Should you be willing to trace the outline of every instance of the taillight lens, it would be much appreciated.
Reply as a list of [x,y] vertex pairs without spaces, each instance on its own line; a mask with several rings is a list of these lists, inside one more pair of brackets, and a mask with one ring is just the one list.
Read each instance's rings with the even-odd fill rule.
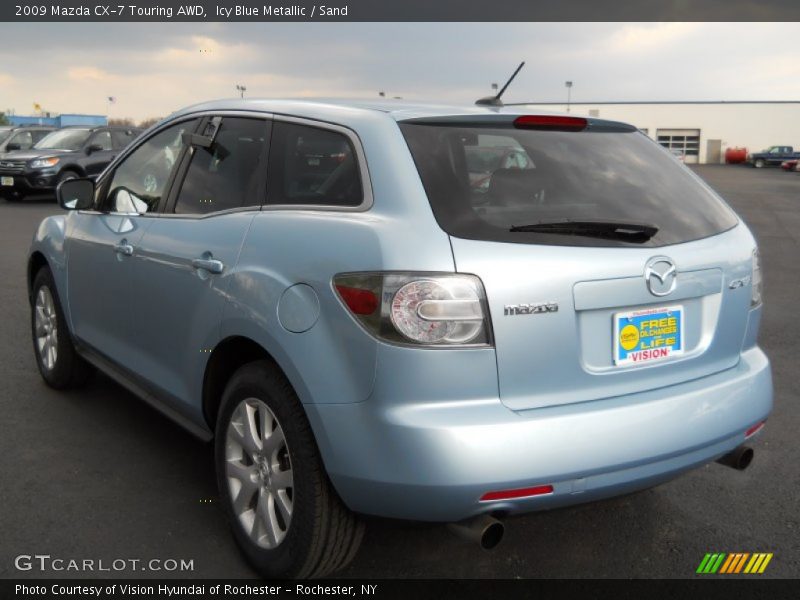
[[337,275],[334,279],[334,287],[344,304],[361,324],[374,335],[390,342],[430,346],[491,345],[491,339],[485,295],[481,281],[473,275],[409,273],[351,273]]
[[752,257],[751,302],[751,307],[754,307],[758,305],[762,302],[762,294],[763,284],[759,253],[758,248],[753,251]]

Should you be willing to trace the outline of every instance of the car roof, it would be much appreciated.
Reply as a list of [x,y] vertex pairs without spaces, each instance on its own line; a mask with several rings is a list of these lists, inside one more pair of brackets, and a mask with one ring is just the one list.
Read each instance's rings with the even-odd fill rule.
[[[247,111],[283,114],[314,119],[330,119],[335,120],[336,116],[354,115],[354,113],[382,113],[398,121],[425,118],[465,116],[520,115],[531,114],[531,110],[523,106],[513,106],[497,107],[470,105],[454,105],[396,100],[349,99],[337,98],[281,99],[249,99],[231,98],[210,101],[190,106],[173,113],[172,118],[198,112],[215,111]],[[536,109],[535,114],[574,116],[578,115]]]

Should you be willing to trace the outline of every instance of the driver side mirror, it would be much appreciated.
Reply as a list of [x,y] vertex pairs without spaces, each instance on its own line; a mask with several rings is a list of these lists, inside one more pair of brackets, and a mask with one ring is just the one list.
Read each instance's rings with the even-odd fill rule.
[[97,143],[89,145],[86,149],[86,155],[90,155],[95,152],[101,151],[105,150],[101,144],[95,144]]
[[6,150],[9,151],[21,150],[21,146],[19,143],[15,142],[12,142],[8,144],[7,143]]
[[88,179],[69,179],[59,184],[56,190],[56,195],[60,206],[67,210],[84,210],[93,207],[95,187],[93,180]]

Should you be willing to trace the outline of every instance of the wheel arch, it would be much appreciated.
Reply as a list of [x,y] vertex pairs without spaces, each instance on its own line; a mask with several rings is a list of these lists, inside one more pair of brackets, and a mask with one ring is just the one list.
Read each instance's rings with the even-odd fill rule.
[[29,256],[27,268],[27,288],[29,301],[32,301],[33,283],[37,274],[42,268],[47,267],[49,268],[49,264],[44,254],[40,251],[36,250]]
[[215,431],[218,410],[225,387],[232,376],[238,369],[248,363],[260,360],[266,360],[275,365],[288,380],[288,376],[271,354],[259,343],[245,336],[235,335],[221,340],[212,351],[205,368],[202,387],[202,410],[205,421],[211,431]]
[[86,177],[86,173],[84,169],[79,164],[75,163],[72,163],[65,165],[60,169],[58,173],[59,178],[63,173],[67,171],[71,171],[77,173],[81,178]]

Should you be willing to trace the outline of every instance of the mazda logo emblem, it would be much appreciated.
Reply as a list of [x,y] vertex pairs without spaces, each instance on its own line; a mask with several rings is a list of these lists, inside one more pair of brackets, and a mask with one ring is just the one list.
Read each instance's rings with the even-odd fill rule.
[[645,266],[644,277],[648,288],[651,293],[656,296],[665,296],[673,292],[677,284],[677,272],[676,267],[672,260],[663,256],[659,256],[649,259]]

